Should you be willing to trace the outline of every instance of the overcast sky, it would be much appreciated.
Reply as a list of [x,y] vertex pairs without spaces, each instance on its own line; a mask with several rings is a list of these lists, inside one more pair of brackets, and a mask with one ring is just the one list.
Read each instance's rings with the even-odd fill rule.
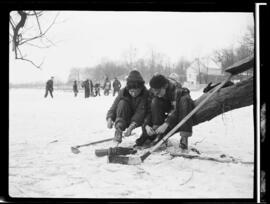
[[[246,31],[248,25],[254,25],[253,13],[233,13],[229,12],[223,13],[209,13],[204,12],[200,13],[182,12],[116,12],[66,11],[61,11],[57,19],[57,24],[48,32],[48,38],[57,44],[47,49],[41,49],[31,48],[27,49],[27,57],[41,62],[43,57],[46,57],[41,71],[27,63],[20,61],[15,61],[12,53],[10,51],[10,82],[15,83],[20,82],[45,81],[52,75],[66,82],[71,67],[86,67],[93,66],[106,59],[116,61],[120,61],[124,59],[125,54],[131,47],[136,49],[136,58],[142,57],[145,58],[149,57],[151,50],[161,53],[172,63],[176,63],[182,56],[190,60],[197,56],[202,57],[211,54],[214,50],[231,46],[237,46],[237,44]],[[44,24],[51,22],[56,13],[51,11],[43,18],[46,19]]]

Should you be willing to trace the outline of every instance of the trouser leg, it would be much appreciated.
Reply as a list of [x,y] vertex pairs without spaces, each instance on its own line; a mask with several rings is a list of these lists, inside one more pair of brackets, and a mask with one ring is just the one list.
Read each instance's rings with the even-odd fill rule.
[[[181,97],[178,103],[178,120],[179,122],[191,112],[195,106],[193,101],[190,97],[189,95],[186,95]],[[187,149],[188,147],[188,137],[192,136],[192,129],[194,121],[194,116],[193,116],[182,125],[183,126],[179,128],[180,134],[181,137],[179,146],[183,149]]]
[[48,94],[48,88],[47,90],[46,88],[44,97],[46,98]]
[[[182,96],[178,102],[177,106],[178,116],[178,122],[179,122],[184,118],[192,111],[194,107],[194,103],[190,97],[189,95],[185,95],[187,96]],[[193,125],[194,117],[192,117],[189,119],[179,128],[180,132],[182,131],[185,132],[191,132],[192,134],[192,129]]]
[[53,95],[52,90],[49,90],[50,95],[53,99]]
[[115,134],[114,141],[116,141],[120,143],[122,140],[122,133],[128,126],[130,122],[130,119],[132,115],[132,111],[129,103],[125,100],[120,100],[117,107],[116,114],[115,127],[116,131]]

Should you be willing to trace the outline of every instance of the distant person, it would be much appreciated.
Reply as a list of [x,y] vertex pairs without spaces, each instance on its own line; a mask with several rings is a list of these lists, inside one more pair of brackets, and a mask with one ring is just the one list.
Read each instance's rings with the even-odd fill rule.
[[105,96],[109,95],[109,93],[111,89],[111,83],[108,77],[106,77],[103,87],[104,87],[104,95],[107,95]]
[[90,92],[90,96],[93,96],[94,94],[93,90],[94,88],[92,80],[89,79],[89,84]]
[[119,80],[117,78],[116,76],[113,82],[113,95],[114,97],[116,92],[118,95],[121,87],[121,84]]
[[95,92],[95,96],[100,96],[100,83],[96,83],[94,87]]
[[53,81],[54,77],[50,77],[52,78],[50,79],[46,82],[46,86],[45,95],[44,97],[46,98],[48,94],[49,92],[51,96],[52,99],[53,97],[53,92],[52,94],[53,90]]
[[76,97],[78,93],[78,87],[77,82],[78,81],[74,80],[73,87],[74,96]]
[[89,79],[86,79],[82,84],[82,88],[84,88],[85,92],[85,98],[88,98],[90,95],[90,86]]

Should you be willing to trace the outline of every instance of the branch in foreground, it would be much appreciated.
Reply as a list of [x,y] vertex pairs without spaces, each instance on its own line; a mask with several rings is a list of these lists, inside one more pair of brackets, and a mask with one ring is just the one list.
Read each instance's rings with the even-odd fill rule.
[[[254,100],[253,97],[253,77],[252,77],[248,79],[231,86],[224,88],[221,89],[215,94],[213,96],[203,107],[201,107],[195,115],[196,121],[195,120],[195,125],[197,125],[206,121],[208,121],[221,114],[235,109],[247,106],[252,105]],[[195,101],[195,106],[197,106],[208,94],[209,93],[205,93]]]

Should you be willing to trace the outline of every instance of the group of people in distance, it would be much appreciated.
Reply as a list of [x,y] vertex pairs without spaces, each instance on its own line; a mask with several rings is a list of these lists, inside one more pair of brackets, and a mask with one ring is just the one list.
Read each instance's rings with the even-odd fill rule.
[[[155,74],[149,81],[150,89],[148,90],[145,85],[145,82],[139,71],[133,69],[129,74],[126,80],[126,86],[121,89],[107,113],[106,118],[108,128],[115,128],[115,132],[113,142],[113,147],[118,146],[122,141],[122,136],[130,136],[134,128],[141,127],[142,129],[142,133],[136,141],[135,147],[150,145],[154,145],[158,142],[171,130],[195,107],[194,102],[191,98],[189,90],[185,88],[176,80],[171,77],[166,77],[160,74]],[[194,115],[183,125],[176,131],[180,133],[181,137],[179,147],[185,152],[188,148],[188,139],[192,134],[192,128],[195,121]]]
[[[88,80],[83,81],[82,85],[82,89],[83,87],[85,91],[85,98],[87,98],[90,96],[100,96],[100,91],[101,87],[100,83],[96,83],[94,86],[91,80],[87,79]],[[106,78],[103,85],[104,93],[105,96],[108,96],[110,92],[111,88],[111,83],[107,76]],[[116,93],[118,93],[121,87],[121,84],[119,80],[118,80],[116,76],[113,82],[113,95],[114,97]],[[75,79],[73,86],[73,90],[75,98],[76,97],[78,92],[78,87],[77,82]]]
[[[92,80],[88,79],[86,79],[86,80],[82,82],[81,87],[84,88],[84,94],[85,98],[87,98],[91,96],[98,96],[102,95],[100,93],[101,86],[100,83],[93,84]],[[50,79],[46,82],[45,93],[44,97],[46,98],[48,95],[49,93],[52,98],[53,98],[53,81],[54,77],[50,77],[52,78]],[[121,86],[121,84],[119,80],[115,76],[113,83],[113,97],[114,95],[119,93]],[[111,83],[107,76],[104,83],[104,84],[102,88],[104,89],[104,95],[109,95],[111,88]],[[77,80],[74,80],[72,88],[75,97],[77,97],[79,91],[78,84]]]

